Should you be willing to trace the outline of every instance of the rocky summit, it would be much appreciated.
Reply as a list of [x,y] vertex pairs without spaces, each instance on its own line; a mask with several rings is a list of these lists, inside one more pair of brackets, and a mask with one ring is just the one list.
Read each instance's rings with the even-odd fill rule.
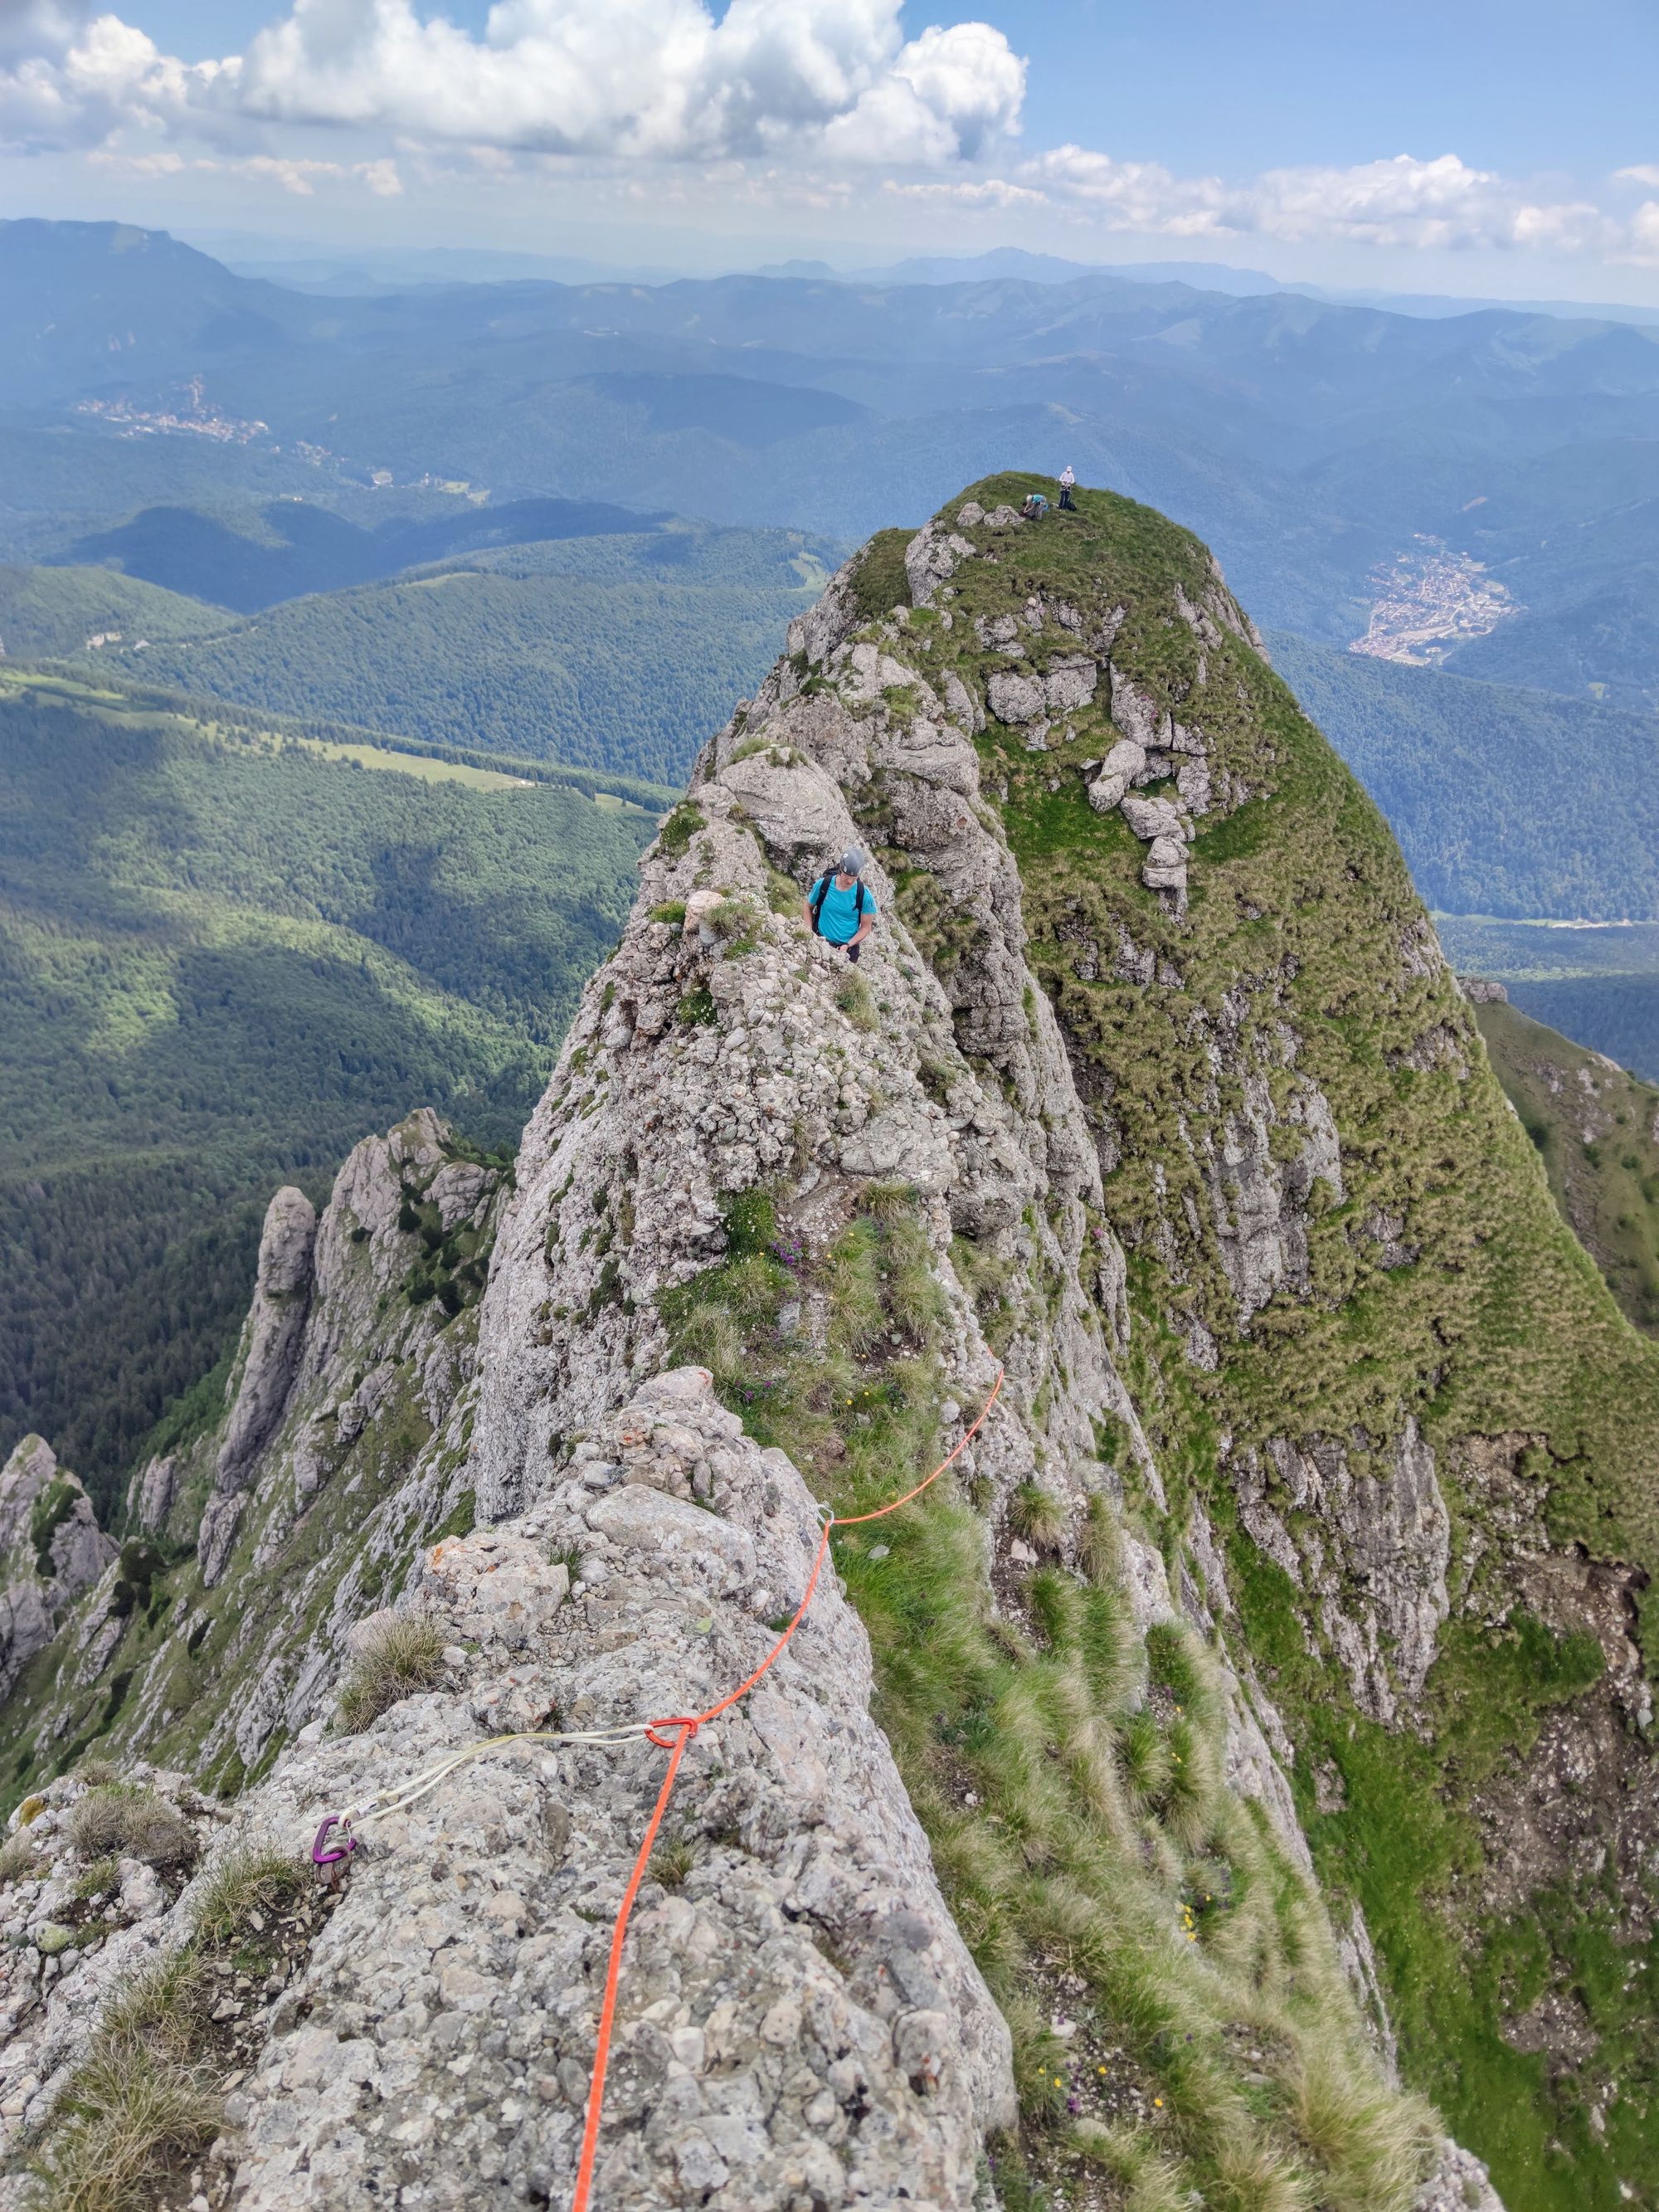
[[[470,2209],[572,2202],[612,1927],[668,1758],[637,1724],[713,1707],[760,1667],[805,1597],[828,1510],[843,1517],[802,1626],[750,1694],[690,1737],[627,1933],[592,2200],[597,2209],[1420,2212],[1659,2202],[1651,1871],[1659,1836],[1644,1621],[1656,1533],[1659,1349],[1632,1330],[1564,1226],[1385,827],[1281,683],[1204,547],[1153,513],[1105,493],[1026,522],[1020,476],[974,485],[921,530],[884,532],[836,576],[759,690],[711,741],[648,853],[621,945],[592,979],[510,1174],[423,1111],[351,1154],[325,1207],[277,1192],[229,1389],[187,1400],[108,1535],[38,1438],[0,1476],[4,1575],[0,2106],[6,2205]],[[856,840],[881,918],[857,965],[808,930],[804,890]],[[364,1847],[313,1880],[313,1833],[350,1808]],[[896,1515],[860,1522],[957,1449],[948,1473]]]

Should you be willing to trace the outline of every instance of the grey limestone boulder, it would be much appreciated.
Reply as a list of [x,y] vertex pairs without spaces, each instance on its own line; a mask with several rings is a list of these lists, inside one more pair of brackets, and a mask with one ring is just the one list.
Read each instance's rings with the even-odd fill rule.
[[1049,714],[1057,714],[1080,710],[1092,702],[1100,674],[1097,663],[1089,656],[1070,656],[1052,661],[1043,681],[1044,701]]
[[1119,738],[1110,748],[1088,788],[1089,802],[1097,812],[1109,812],[1118,805],[1146,765],[1146,749],[1134,739]]
[[949,580],[963,560],[975,558],[976,550],[971,542],[939,523],[933,523],[915,537],[906,549],[904,564],[913,605],[919,608],[929,606],[939,586]]
[[1186,827],[1178,807],[1169,799],[1150,799],[1129,793],[1121,802],[1121,811],[1136,836],[1147,843],[1164,837],[1185,844]]
[[1045,704],[1044,683],[1037,677],[1005,671],[992,675],[988,681],[988,699],[991,712],[1005,725],[1019,725],[1031,722],[1042,714]]

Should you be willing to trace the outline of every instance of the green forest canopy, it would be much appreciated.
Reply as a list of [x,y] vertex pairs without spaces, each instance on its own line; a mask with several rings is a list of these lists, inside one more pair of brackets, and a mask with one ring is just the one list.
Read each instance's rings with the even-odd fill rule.
[[487,1148],[514,1143],[584,981],[616,938],[653,817],[544,783],[498,791],[364,770],[305,746],[47,691],[0,683],[0,1451],[35,1427],[104,1495],[167,1401],[213,1364],[233,1338],[246,1302],[258,1218],[276,1181],[295,1178],[320,1196],[349,1145],[428,1103]]
[[[681,784],[697,748],[770,666],[789,621],[820,592],[836,550],[793,531],[711,530],[687,525],[632,534],[509,547],[362,586],[296,598],[240,619],[100,569],[10,571],[19,651],[109,668],[143,683],[295,717],[359,725],[427,743],[509,753]],[[96,579],[179,611],[146,624],[142,653],[126,619],[121,645],[87,649],[84,640],[111,623],[88,619],[101,586]]]
[[1601,921],[1659,920],[1659,784],[1652,773],[1659,751],[1659,717],[1502,684],[1492,684],[1338,651],[1278,631],[1267,639],[1275,666],[1387,816],[1426,902],[1453,913]]

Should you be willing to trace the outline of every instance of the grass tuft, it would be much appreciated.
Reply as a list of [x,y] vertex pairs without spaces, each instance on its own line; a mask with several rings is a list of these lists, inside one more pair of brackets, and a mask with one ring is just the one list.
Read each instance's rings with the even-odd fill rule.
[[200,1939],[216,1949],[231,1950],[252,1933],[250,1915],[269,1919],[290,1907],[307,1888],[308,1877],[306,1863],[273,1849],[252,1846],[228,1856],[213,1872],[197,1908],[197,1930]]
[[836,987],[834,994],[835,1004],[855,1028],[867,1033],[878,1028],[878,1016],[868,986],[861,976],[851,974]]
[[70,1842],[82,1856],[90,1860],[120,1855],[137,1858],[159,1869],[182,1868],[193,1863],[198,1850],[193,1832],[175,1809],[149,1790],[112,1782],[90,1790],[72,1808],[67,1827]]
[[12,1883],[27,1877],[37,1869],[37,1857],[26,1830],[20,1830],[0,1846],[0,1886]]
[[679,1891],[702,1855],[702,1839],[691,1832],[682,1832],[659,1842],[647,1866],[648,1877],[670,1891]]
[[222,2119],[222,2101],[217,2094],[193,2074],[173,2069],[144,2047],[100,2039],[100,2046],[77,2077],[49,2148],[34,2162],[39,2212],[145,2212],[159,2202],[163,2186],[214,2140]]
[[1008,1510],[1008,1522],[1012,1531],[1041,1553],[1056,1551],[1066,1528],[1067,1516],[1064,1503],[1055,1494],[1033,1481],[1021,1484],[1012,1495]]
[[340,1718],[347,1733],[359,1732],[403,1698],[434,1687],[441,1678],[443,1637],[434,1624],[422,1619],[398,1617],[378,1625],[364,1640],[340,1693]]
[[1102,1589],[1114,1589],[1121,1578],[1124,1547],[1120,1526],[1105,1498],[1095,1493],[1088,1498],[1078,1547],[1079,1565],[1090,1581]]

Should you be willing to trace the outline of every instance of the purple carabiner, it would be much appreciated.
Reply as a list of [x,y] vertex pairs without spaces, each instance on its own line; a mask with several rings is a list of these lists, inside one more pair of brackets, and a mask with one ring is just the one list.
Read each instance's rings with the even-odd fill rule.
[[[313,1844],[312,1858],[321,1883],[331,1887],[338,1881],[346,1863],[361,1844],[343,1816],[328,1814],[321,1823]],[[343,1842],[336,1847],[326,1848],[331,1832],[337,1827],[342,1828]]]

